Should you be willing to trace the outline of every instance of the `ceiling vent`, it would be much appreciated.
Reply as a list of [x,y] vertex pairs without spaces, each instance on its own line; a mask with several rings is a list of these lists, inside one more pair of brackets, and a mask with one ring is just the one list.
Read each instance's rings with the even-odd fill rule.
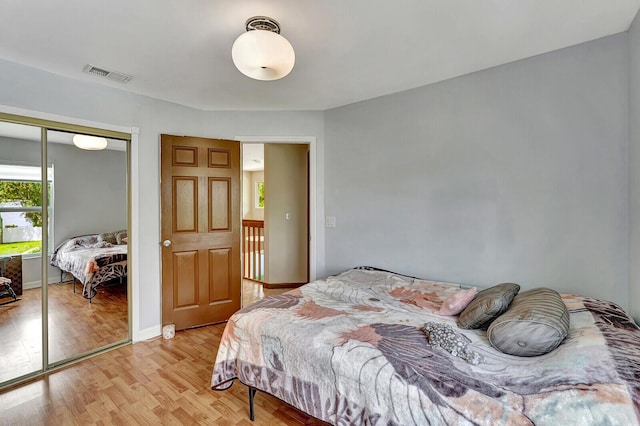
[[89,64],[85,66],[83,71],[89,74],[95,75],[101,77],[114,81],[121,83],[126,83],[130,81],[133,77],[117,71],[107,69],[94,66],[94,65]]

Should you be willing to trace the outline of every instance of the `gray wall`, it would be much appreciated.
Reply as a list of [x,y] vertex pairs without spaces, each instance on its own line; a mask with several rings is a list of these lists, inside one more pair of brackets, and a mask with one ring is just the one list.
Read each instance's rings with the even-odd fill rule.
[[[78,81],[6,61],[0,60],[0,104],[8,106],[121,126],[139,127],[138,157],[133,166],[132,176],[139,188],[139,196],[134,202],[139,206],[138,240],[131,243],[138,246],[139,254],[136,266],[140,275],[139,294],[134,296],[133,339],[159,335],[161,322],[160,279],[160,227],[159,140],[161,133],[231,139],[241,136],[315,136],[317,143],[317,182],[316,215],[320,218],[324,216],[324,193],[323,160],[324,129],[322,112],[214,112],[201,111],[95,84]],[[321,222],[316,229],[317,269],[319,275],[324,274],[324,229]]]
[[505,281],[519,282],[525,288],[542,286],[610,299],[628,308],[627,164],[628,126],[627,35],[622,34],[449,80],[441,83],[327,111],[325,115],[325,214],[336,216],[337,227],[325,230],[326,265],[329,273],[364,264],[433,279],[485,286]]
[[[108,150],[100,151],[88,151],[79,149],[74,146],[55,143],[48,143],[48,164],[54,166],[54,247],[63,240],[72,236],[111,231],[126,228],[126,152]],[[40,166],[40,142],[4,138],[0,137],[0,161]]]
[[637,15],[628,33],[629,57],[629,156],[628,164],[629,174],[629,233],[630,245],[629,258],[630,276],[629,287],[630,291],[629,308],[636,322],[640,323],[640,17]]
[[[297,144],[264,144],[265,168],[264,172],[265,192],[265,281],[270,284],[307,283],[308,238],[307,189],[307,160],[308,146]],[[284,218],[288,212],[289,219]]]
[[82,150],[70,145],[49,144],[48,156],[50,163],[54,165],[55,181],[55,221],[54,236],[56,244],[71,236],[78,235],[113,231],[127,228],[126,167],[126,152],[112,150],[94,151]]

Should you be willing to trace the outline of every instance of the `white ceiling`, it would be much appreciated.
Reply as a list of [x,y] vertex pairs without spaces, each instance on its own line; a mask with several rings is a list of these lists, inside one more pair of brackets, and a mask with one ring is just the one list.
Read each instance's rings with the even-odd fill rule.
[[242,157],[243,171],[259,171],[264,170],[264,144],[254,143],[242,143]]
[[[420,86],[617,33],[627,30],[640,6],[640,0],[326,0],[69,0],[61,1],[39,0],[2,2],[0,17],[0,58],[82,80],[94,82],[204,110],[323,110]],[[268,82],[251,80],[236,70],[231,60],[231,45],[244,30],[245,20],[254,15],[267,15],[279,21],[283,34],[292,44],[296,53],[296,64],[290,75],[280,80]],[[124,85],[82,73],[88,63],[132,75],[135,79]]]

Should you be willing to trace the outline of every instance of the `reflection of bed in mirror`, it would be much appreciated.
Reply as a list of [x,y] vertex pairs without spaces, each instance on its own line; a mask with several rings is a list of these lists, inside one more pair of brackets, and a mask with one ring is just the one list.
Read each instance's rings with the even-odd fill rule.
[[50,261],[51,265],[61,268],[61,282],[64,271],[70,273],[74,278],[74,292],[75,290],[75,278],[83,284],[83,296],[91,301],[97,293],[97,287],[107,282],[117,279],[121,280],[127,276],[127,242],[126,231],[118,231],[113,233],[95,234],[73,237],[62,242],[55,250]]

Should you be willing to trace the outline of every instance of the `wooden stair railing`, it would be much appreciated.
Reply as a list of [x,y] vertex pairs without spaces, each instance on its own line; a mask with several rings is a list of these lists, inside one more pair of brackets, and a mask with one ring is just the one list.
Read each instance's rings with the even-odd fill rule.
[[243,219],[243,243],[244,271],[243,278],[261,282],[264,282],[264,221],[260,220],[249,220]]

